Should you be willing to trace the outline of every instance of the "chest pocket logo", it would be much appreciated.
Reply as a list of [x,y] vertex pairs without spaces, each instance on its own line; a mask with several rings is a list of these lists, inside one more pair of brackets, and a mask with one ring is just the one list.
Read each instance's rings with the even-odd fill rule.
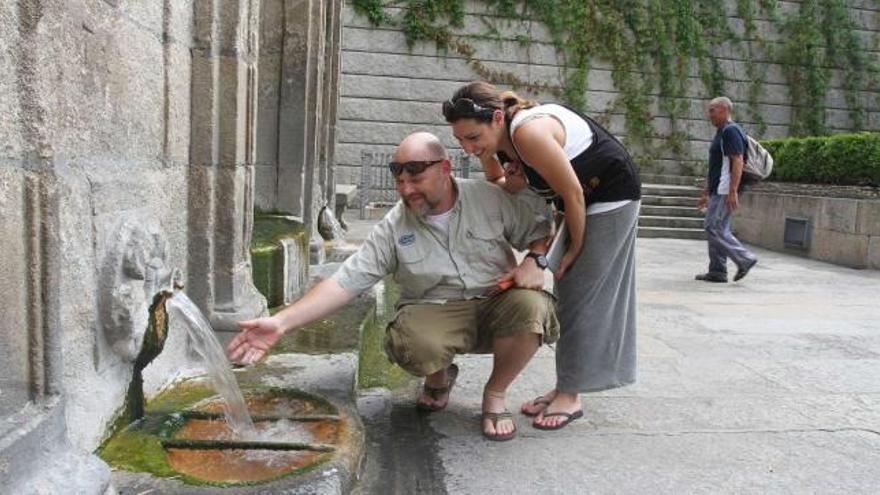
[[415,234],[411,233],[407,233],[400,236],[398,240],[398,244],[402,247],[406,247],[414,244],[416,239]]

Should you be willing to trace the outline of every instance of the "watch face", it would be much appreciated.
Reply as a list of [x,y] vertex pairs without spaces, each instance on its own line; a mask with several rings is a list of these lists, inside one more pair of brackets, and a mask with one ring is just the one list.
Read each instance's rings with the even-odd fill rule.
[[541,254],[534,253],[530,253],[529,256],[534,258],[537,266],[542,269],[546,269],[549,264],[547,259],[545,255]]

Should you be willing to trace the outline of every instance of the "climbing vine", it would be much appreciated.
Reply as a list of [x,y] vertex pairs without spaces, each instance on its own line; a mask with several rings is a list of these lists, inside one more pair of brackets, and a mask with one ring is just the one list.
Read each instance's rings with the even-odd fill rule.
[[[627,144],[640,151],[639,162],[650,163],[666,149],[676,156],[684,154],[689,134],[681,123],[698,111],[690,105],[694,95],[711,96],[724,94],[730,79],[717,55],[729,46],[738,51],[747,81],[746,99],[749,120],[755,124],[752,132],[760,136],[766,131],[766,123],[760,109],[765,88],[758,62],[774,62],[780,65],[788,83],[792,108],[792,135],[825,134],[830,130],[825,122],[825,97],[829,93],[833,70],[840,70],[845,99],[855,128],[863,128],[865,117],[860,91],[877,91],[877,63],[864,48],[846,0],[802,0],[800,8],[781,14],[776,0],[736,0],[736,15],[742,22],[742,29],[734,29],[724,3],[717,0],[482,0],[484,33],[460,35],[465,21],[465,0],[351,0],[356,12],[367,17],[375,25],[388,25],[401,29],[411,47],[417,42],[433,42],[439,50],[457,52],[480,78],[529,92],[550,94],[574,106],[586,110],[590,71],[599,62],[609,67],[618,98],[598,118],[607,122],[613,113],[624,114]],[[511,71],[493,69],[482,61],[473,44],[476,39],[503,41],[502,24],[513,20],[523,26],[544,25],[562,66],[559,82],[524,80]],[[513,37],[525,47],[535,42],[528,32]],[[779,33],[779,42],[766,39],[760,34],[770,29]],[[656,115],[667,117],[668,125],[657,125]],[[743,76],[736,73],[734,79],[742,82]]]

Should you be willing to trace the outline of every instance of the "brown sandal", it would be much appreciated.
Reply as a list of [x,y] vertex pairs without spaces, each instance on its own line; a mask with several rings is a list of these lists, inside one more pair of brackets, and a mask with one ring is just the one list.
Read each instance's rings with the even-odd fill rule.
[[[459,373],[459,369],[456,364],[452,363],[447,369],[448,379],[447,385],[443,387],[432,387],[427,385],[423,385],[423,389],[424,393],[436,401],[441,396],[445,394],[450,394]],[[417,410],[424,412],[436,412],[445,409],[446,405],[448,405],[448,398],[447,402],[441,407],[425,404],[426,403],[417,402],[416,406]]]
[[532,413],[528,411],[523,407],[520,408],[521,413],[527,416],[532,417],[536,416],[546,408],[552,401],[552,400],[542,395],[539,395],[528,404],[535,407],[539,406],[543,406],[543,410],[537,413]]
[[[481,427],[483,436],[487,439],[493,441],[507,441],[513,439],[517,434],[516,422],[510,412],[505,410],[505,411],[497,413],[491,412],[483,412],[481,416]],[[497,425],[499,420],[504,420],[509,419],[514,424],[514,429],[509,433],[502,435],[494,435],[487,433],[485,429],[483,429],[483,422],[487,420],[491,421],[494,428],[497,430]]]
[[583,417],[583,409],[571,413],[563,412],[548,413],[543,415],[544,418],[551,417],[562,417],[566,418],[563,422],[558,424],[555,426],[545,426],[537,423],[533,423],[534,428],[542,430],[558,430],[568,426],[571,422]]

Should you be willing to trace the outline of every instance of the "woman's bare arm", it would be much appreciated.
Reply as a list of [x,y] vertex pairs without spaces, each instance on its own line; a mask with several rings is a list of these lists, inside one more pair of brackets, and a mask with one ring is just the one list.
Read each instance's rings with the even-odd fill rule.
[[553,118],[548,117],[531,120],[517,128],[513,136],[514,143],[520,155],[548,184],[564,201],[566,210],[565,220],[569,230],[571,241],[555,277],[560,278],[579,255],[583,244],[583,238],[586,226],[586,209],[583,189],[563,149],[565,134],[561,124]]

